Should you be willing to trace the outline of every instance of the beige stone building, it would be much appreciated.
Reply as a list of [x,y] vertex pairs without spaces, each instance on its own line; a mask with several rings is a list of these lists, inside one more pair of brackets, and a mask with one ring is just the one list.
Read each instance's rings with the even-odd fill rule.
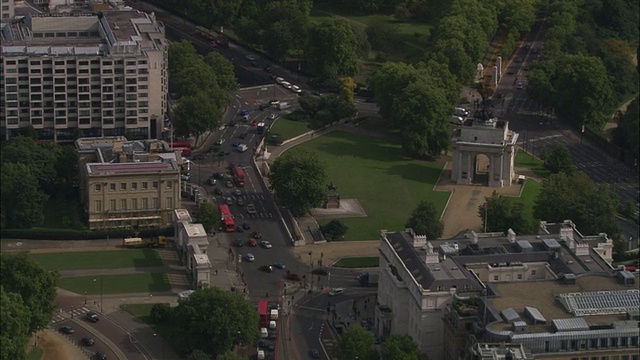
[[180,177],[181,171],[180,164],[182,160],[178,153],[166,152],[168,148],[163,141],[128,141],[120,136],[113,138],[82,138],[75,141],[80,157],[80,187],[82,200],[87,214],[89,229],[131,228],[167,227],[173,225],[173,211],[180,206],[181,196]]
[[31,126],[37,131],[39,139],[61,142],[70,141],[80,132],[83,136],[99,137],[108,136],[126,136],[130,139],[153,139],[161,136],[166,115],[168,82],[167,67],[167,43],[164,26],[156,20],[155,16],[130,9],[116,10],[41,14],[33,13],[19,19],[3,20],[1,58],[0,101],[3,105],[0,111],[0,135],[4,140],[18,135],[21,129]]
[[0,21],[6,21],[14,17],[15,0],[1,0],[1,19]]

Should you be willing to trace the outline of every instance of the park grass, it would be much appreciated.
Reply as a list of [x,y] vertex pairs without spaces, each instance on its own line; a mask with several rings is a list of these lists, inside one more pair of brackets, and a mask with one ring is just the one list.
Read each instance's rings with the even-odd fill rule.
[[443,163],[418,160],[407,157],[399,144],[357,134],[340,131],[334,131],[306,142],[289,150],[294,152],[301,148],[315,152],[326,165],[327,182],[335,185],[342,199],[356,198],[367,213],[366,217],[340,219],[349,229],[345,236],[346,240],[378,240],[380,228],[395,231],[404,229],[407,219],[420,200],[429,200],[433,202],[438,212],[442,214],[449,196],[449,192],[434,191],[433,187],[442,171]]
[[349,268],[358,268],[375,267],[379,267],[379,257],[345,257],[337,261],[332,267]]
[[32,350],[28,355],[27,359],[30,360],[41,360],[44,355],[44,351],[43,349],[39,347],[36,347],[32,349]]
[[542,184],[539,182],[531,178],[526,179],[525,185],[520,197],[510,197],[510,200],[515,203],[520,203],[524,205],[524,211],[529,219],[534,219],[533,211],[533,207],[536,199],[538,195],[542,189]]
[[286,117],[282,117],[277,119],[269,131],[269,136],[275,137],[282,141],[290,139],[305,133],[311,130],[309,127],[309,123],[305,121],[296,121],[288,119]]
[[100,269],[133,268],[163,266],[162,261],[157,251],[149,249],[128,249],[126,250],[79,252],[49,253],[32,253],[28,255],[42,265],[47,270],[54,271],[87,269]]
[[516,155],[515,161],[514,163],[515,167],[522,167],[530,169],[534,173],[542,179],[546,179],[550,176],[550,172],[544,167],[543,161],[526,152],[521,149],[519,149]]
[[165,292],[170,290],[171,286],[165,273],[138,273],[134,274],[109,275],[99,276],[63,277],[59,279],[58,287],[80,294],[86,293],[92,295],[101,294],[111,294],[132,293]]
[[152,307],[156,304],[124,304],[120,307],[125,311],[136,317],[141,321],[148,325],[160,336],[174,349],[178,348],[175,343],[172,331],[171,324],[167,323],[163,324],[158,324],[153,322],[150,315]]

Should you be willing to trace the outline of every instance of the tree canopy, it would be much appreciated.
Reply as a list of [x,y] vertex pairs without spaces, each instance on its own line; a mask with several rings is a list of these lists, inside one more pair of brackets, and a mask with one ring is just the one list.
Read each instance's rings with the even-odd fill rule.
[[478,208],[478,215],[481,219],[484,227],[486,223],[486,230],[489,232],[501,232],[506,233],[510,229],[517,233],[524,234],[528,234],[533,232],[533,225],[531,221],[528,217],[523,204],[515,202],[510,198],[500,195],[494,191],[491,197],[485,197],[486,202]]
[[413,211],[405,226],[407,228],[413,229],[416,234],[422,235],[426,235],[428,239],[438,239],[442,236],[444,229],[444,224],[440,219],[440,215],[436,208],[434,203],[428,200],[421,200]]
[[333,241],[342,240],[344,236],[348,230],[348,227],[344,223],[339,220],[332,220],[326,224],[320,225],[320,229],[323,234],[329,241]]
[[29,316],[26,324],[29,334],[47,327],[50,323],[55,306],[56,287],[59,276],[58,272],[50,272],[45,270],[25,253],[13,254],[2,253],[0,256],[0,284],[6,293],[14,293],[19,295],[23,305],[29,310]]
[[357,324],[350,327],[337,341],[334,353],[338,360],[350,360],[358,358],[364,360],[374,360],[380,358],[375,347],[375,339],[373,334]]
[[344,20],[333,19],[310,25],[304,49],[304,58],[315,78],[326,80],[334,80],[343,76],[352,76],[358,74],[358,69],[357,65],[359,44],[358,39],[355,32],[349,23]]
[[253,305],[239,294],[222,290],[214,287],[198,290],[185,299],[180,300],[178,306],[173,309],[172,322],[173,336],[183,353],[189,353],[195,350],[200,350],[208,354],[223,354],[238,344],[251,345],[255,344],[259,337],[258,314]]
[[382,359],[405,360],[421,360],[421,355],[418,346],[409,335],[403,334],[393,334],[386,339],[382,348]]
[[20,295],[12,292],[5,292],[4,287],[0,285],[0,317],[2,320],[0,323],[0,342],[3,346],[0,346],[0,360],[22,360],[26,359],[26,348],[30,333],[29,328],[30,319],[29,308],[24,305]]
[[327,200],[328,192],[325,165],[314,152],[303,150],[287,152],[275,160],[268,175],[270,183],[282,205],[286,206],[294,215],[300,215],[304,214],[312,208],[320,206]]
[[546,154],[542,160],[544,160],[544,165],[551,173],[555,173],[564,172],[570,174],[574,172],[575,168],[572,163],[572,159],[571,154],[568,148],[565,145],[561,144],[554,147],[550,153]]
[[220,216],[219,211],[216,206],[208,202],[202,202],[198,207],[195,214],[195,218],[197,222],[202,224],[204,228],[208,233],[212,230],[218,228],[220,221]]

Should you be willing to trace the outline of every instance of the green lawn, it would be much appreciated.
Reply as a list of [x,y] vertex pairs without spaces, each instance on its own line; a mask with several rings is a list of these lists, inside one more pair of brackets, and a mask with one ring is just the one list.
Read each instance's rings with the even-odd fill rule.
[[295,151],[300,148],[315,151],[325,161],[328,177],[327,181],[335,185],[342,199],[357,198],[367,214],[365,218],[340,218],[349,228],[345,238],[349,240],[378,240],[380,228],[391,231],[404,230],[406,221],[419,201],[425,199],[433,201],[439,212],[443,211],[449,196],[449,192],[436,192],[432,190],[442,170],[443,164],[412,159],[405,156],[399,144],[390,143],[369,137],[346,132],[335,131],[306,142],[290,150]]
[[346,257],[341,259],[333,265],[334,267],[351,268],[379,267],[379,257]]
[[96,269],[100,269],[140,267],[147,267],[164,266],[156,250],[148,249],[128,249],[126,250],[80,252],[52,253],[33,253],[29,255],[47,270],[59,270]]
[[138,293],[136,292],[162,292],[169,291],[171,287],[166,273],[138,273],[136,274],[108,275],[102,276],[61,277],[59,281],[59,287],[80,294],[85,293],[95,295],[101,293],[101,284],[102,286],[102,294]]
[[269,131],[268,136],[276,136],[282,141],[293,138],[311,130],[308,123],[303,121],[297,121],[291,120],[283,117],[276,120],[276,121]]
[[520,149],[516,154],[515,163],[515,167],[523,167],[531,169],[534,173],[544,179],[549,177],[550,173],[545,167],[544,169],[543,161]]
[[156,304],[122,304],[122,309],[128,312],[136,317],[141,321],[148,325],[170,345],[173,349],[177,348],[177,347],[173,340],[172,333],[172,329],[170,324],[158,324],[154,323],[151,319],[150,314],[152,307]]
[[524,204],[524,210],[527,214],[529,218],[533,219],[533,207],[536,199],[542,188],[542,184],[532,178],[527,179],[522,193],[520,197],[514,197],[510,198],[512,202]]

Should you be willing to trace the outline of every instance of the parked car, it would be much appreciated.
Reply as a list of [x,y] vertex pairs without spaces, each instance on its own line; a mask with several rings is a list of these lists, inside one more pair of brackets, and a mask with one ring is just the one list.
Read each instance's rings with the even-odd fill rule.
[[261,241],[261,246],[266,249],[268,249],[272,248],[272,244],[268,241]]
[[214,194],[218,195],[222,195],[222,193],[223,193],[221,189],[216,187],[214,190]]
[[520,81],[518,81],[516,85],[516,88],[519,89],[523,89],[524,87],[524,82]]
[[321,358],[320,357],[320,353],[318,349],[315,348],[310,351],[311,353],[312,358],[317,359]]
[[106,353],[100,352],[96,352],[95,355],[95,359],[100,360],[106,360],[107,358],[107,357]]
[[243,247],[243,241],[239,239],[235,239],[232,244],[234,245],[232,246],[239,247]]
[[217,140],[216,143],[216,144],[221,145],[225,142],[225,139],[223,138],[221,138]]
[[85,346],[93,346],[95,343],[94,339],[89,337],[85,337],[80,340],[80,343]]
[[207,180],[207,184],[210,186],[212,186],[216,185],[217,181],[217,180],[211,177]]
[[93,312],[88,312],[86,315],[86,319],[94,323],[95,323],[99,321],[99,317],[98,317],[97,313]]
[[232,181],[231,180],[227,180],[225,183],[225,186],[229,188],[233,188],[233,186],[234,186]]
[[251,225],[247,222],[243,222],[242,227],[243,229],[247,230],[251,229]]
[[239,206],[243,206],[244,204],[244,200],[240,198],[239,197],[236,201],[236,204]]
[[273,267],[279,269],[283,270],[286,269],[286,265],[285,264],[280,262],[277,262],[273,264]]
[[257,245],[257,240],[253,238],[250,238],[248,241],[248,245],[252,247],[256,247]]
[[244,259],[249,262],[253,262],[255,260],[255,256],[251,253],[247,253],[244,255]]
[[262,238],[262,234],[258,231],[254,231],[253,233],[252,231],[251,237],[258,239],[261,239]]
[[63,326],[59,328],[59,331],[65,334],[71,334],[75,333],[75,330],[70,326]]
[[282,81],[280,84],[285,88],[288,89],[292,89],[292,84],[286,81]]
[[247,60],[251,61],[255,61],[256,60],[255,56],[251,55],[247,55],[245,56]]
[[342,294],[344,291],[344,289],[342,288],[335,288],[331,290],[328,295],[331,297],[333,297]]
[[302,91],[300,87],[296,85],[292,85],[291,88],[291,90],[295,93],[301,93]]
[[269,273],[273,272],[274,270],[273,266],[269,265],[263,265],[258,268],[262,271]]

